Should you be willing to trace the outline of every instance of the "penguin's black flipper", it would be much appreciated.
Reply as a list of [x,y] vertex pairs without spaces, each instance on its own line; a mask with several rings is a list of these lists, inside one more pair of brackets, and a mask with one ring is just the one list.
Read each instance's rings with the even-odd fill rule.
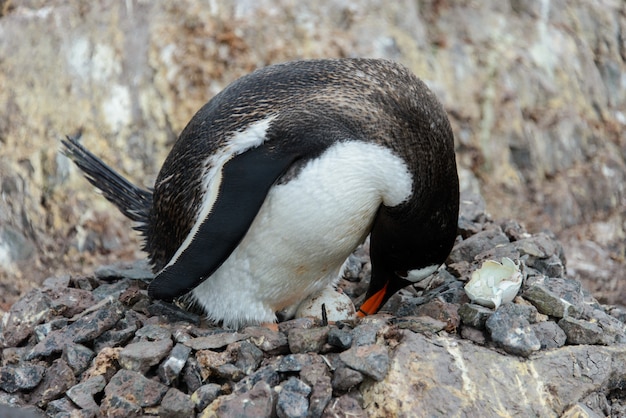
[[150,210],[152,206],[152,192],[134,185],[81,145],[79,141],[80,134],[71,137],[67,135],[66,140],[61,140],[63,154],[72,160],[83,172],[89,182],[103,193],[104,197],[115,205],[125,216],[139,224],[135,229],[145,233],[145,228],[147,224]]
[[276,181],[300,156],[295,153],[274,153],[265,143],[255,148],[250,149],[230,159],[222,168],[222,178],[218,194],[209,215],[204,219],[189,243],[182,251],[177,253],[164,269],[159,272],[148,288],[149,294],[152,298],[170,300],[191,291],[223,264],[244,237],[262,205],[269,190]]

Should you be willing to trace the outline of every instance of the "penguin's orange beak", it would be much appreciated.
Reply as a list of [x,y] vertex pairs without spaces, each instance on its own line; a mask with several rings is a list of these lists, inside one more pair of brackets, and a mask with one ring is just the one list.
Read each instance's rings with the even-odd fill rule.
[[376,313],[382,306],[386,300],[387,290],[389,282],[387,281],[383,287],[383,288],[378,291],[371,296],[362,304],[357,313],[357,315],[359,318]]

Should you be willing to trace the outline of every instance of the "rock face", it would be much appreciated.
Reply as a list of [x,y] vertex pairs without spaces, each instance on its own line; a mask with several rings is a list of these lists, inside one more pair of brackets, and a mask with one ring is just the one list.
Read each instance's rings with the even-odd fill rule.
[[368,2],[325,0],[304,4],[283,0],[237,1],[207,4],[199,0],[139,2],[57,0],[48,2],[13,0],[3,2],[0,18],[0,105],[0,170],[2,198],[0,205],[0,279],[4,308],[46,276],[82,265],[93,266],[123,258],[141,258],[136,236],[130,232],[130,224],[105,203],[57,151],[60,137],[83,130],[85,144],[138,183],[150,187],[170,146],[195,111],[228,83],[258,67],[296,58],[355,56],[383,57],[403,62],[432,87],[448,109],[455,134],[463,189],[476,191],[480,186],[490,211],[497,217],[520,219],[534,232],[547,226],[561,237],[569,260],[568,275],[582,279],[586,287],[608,304],[624,299],[625,179],[626,73],[626,4],[617,0],[594,2],[576,0],[451,2],[418,1]]

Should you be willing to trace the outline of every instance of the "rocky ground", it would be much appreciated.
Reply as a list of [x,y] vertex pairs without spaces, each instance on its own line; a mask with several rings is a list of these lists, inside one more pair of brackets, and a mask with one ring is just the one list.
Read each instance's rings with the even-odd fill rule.
[[[403,290],[390,300],[381,314],[326,325],[307,317],[278,323],[278,330],[254,326],[231,332],[207,323],[198,314],[147,297],[146,283],[153,276],[143,262],[100,267],[94,275],[54,276],[16,302],[2,321],[2,354],[0,372],[0,405],[19,407],[31,414],[58,417],[131,416],[190,417],[230,416],[271,417],[397,416],[418,411],[431,416],[478,413],[482,416],[626,416],[626,400],[623,389],[626,378],[626,311],[599,304],[576,280],[565,278],[566,265],[560,244],[548,233],[529,235],[519,223],[511,220],[495,222],[486,214],[480,197],[463,195],[458,240],[444,268],[425,281]],[[462,286],[485,259],[520,259],[524,280],[518,297],[495,310],[471,304]],[[351,258],[340,287],[357,302],[367,287],[370,269],[367,247],[359,248]],[[495,391],[486,395],[482,389],[486,379]]]

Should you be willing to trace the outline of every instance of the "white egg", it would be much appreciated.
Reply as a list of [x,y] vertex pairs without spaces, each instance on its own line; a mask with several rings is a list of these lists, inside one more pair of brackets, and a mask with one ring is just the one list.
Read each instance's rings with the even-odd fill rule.
[[465,289],[467,296],[474,302],[483,306],[497,309],[501,304],[509,302],[513,300],[517,294],[522,284],[522,275],[518,265],[508,258],[504,257],[501,263],[491,260],[485,261],[480,268],[472,273],[470,281],[466,284]]
[[346,294],[331,287],[328,287],[320,292],[304,300],[299,306],[296,312],[296,318],[307,317],[313,317],[322,319],[322,305],[325,304],[326,316],[328,321],[333,322],[355,318],[356,311],[351,299]]

